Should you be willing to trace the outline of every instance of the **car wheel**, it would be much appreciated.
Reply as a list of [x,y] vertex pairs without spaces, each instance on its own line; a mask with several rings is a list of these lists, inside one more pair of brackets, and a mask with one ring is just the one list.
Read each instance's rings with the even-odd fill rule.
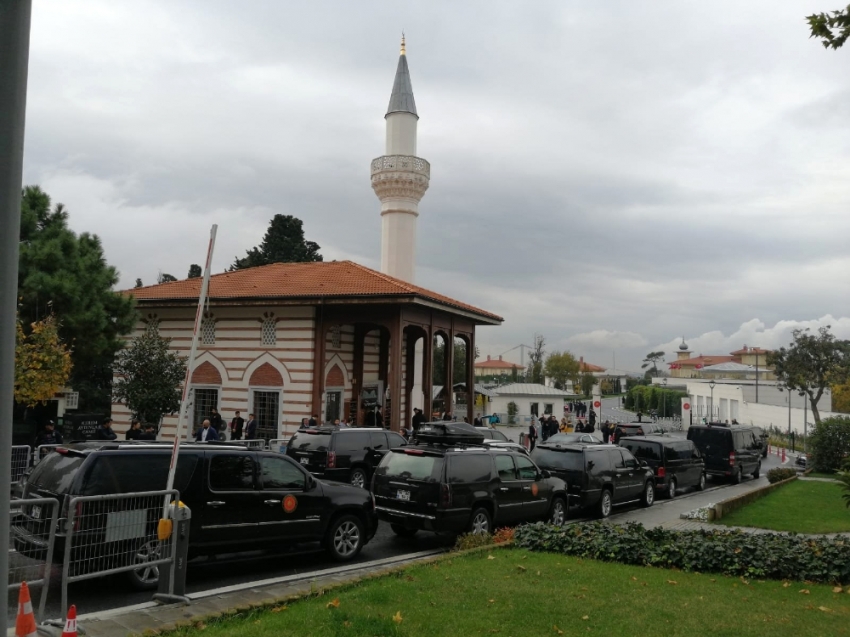
[[390,524],[391,528],[393,532],[397,535],[401,537],[407,538],[412,537],[417,533],[417,529],[409,528],[399,524]]
[[610,515],[612,507],[612,497],[610,489],[603,489],[598,506],[598,513],[600,518],[606,518]]
[[733,483],[736,484],[740,484],[742,481],[742,468],[739,466],[736,471],[733,478]]
[[755,470],[752,474],[753,479],[757,479],[761,476],[760,475],[761,462],[759,462]]
[[562,498],[558,497],[553,499],[548,518],[548,521],[555,526],[561,526],[567,521],[567,504]]
[[367,483],[367,475],[365,470],[361,468],[356,468],[351,471],[350,478],[350,484],[356,487],[363,488],[368,488]]
[[697,485],[697,490],[702,491],[706,488],[706,477],[705,473],[701,473],[699,481]]
[[667,489],[667,495],[669,499],[673,499],[675,497],[677,486],[675,478],[670,478],[668,482]]
[[645,507],[651,507],[654,502],[655,498],[655,488],[653,483],[651,480],[646,483],[643,493],[642,500],[642,505]]
[[328,530],[326,538],[326,545],[333,559],[340,562],[352,560],[359,553],[363,546],[364,534],[363,524],[355,515],[341,515],[332,522]]
[[470,520],[469,529],[469,533],[474,535],[485,534],[489,534],[491,531],[491,518],[489,512],[483,508],[476,508],[473,512]]
[[140,565],[140,568],[127,572],[126,575],[132,587],[141,591],[153,590],[157,588],[159,579],[159,565],[147,565],[147,563],[156,560],[161,559],[161,543],[157,540],[148,540],[139,545],[135,551],[133,557],[134,563]]

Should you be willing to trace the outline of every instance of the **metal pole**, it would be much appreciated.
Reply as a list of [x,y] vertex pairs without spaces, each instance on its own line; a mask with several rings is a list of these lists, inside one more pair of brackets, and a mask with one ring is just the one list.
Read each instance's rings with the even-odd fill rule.
[[759,375],[758,352],[758,348],[756,348],[756,363],[755,386],[755,401],[758,405],[759,399]]
[[803,436],[804,434],[803,443],[803,451],[806,452],[807,421],[807,417],[808,395],[806,394],[803,395],[804,401],[804,429]]
[[790,440],[791,430],[791,389],[790,386],[787,390],[788,396],[788,435]]
[[[10,525],[10,496],[15,340],[15,329],[20,229],[22,174],[27,80],[31,14],[31,0],[0,0],[0,517],[0,573],[5,579],[9,570],[8,554]],[[4,592],[0,597],[0,618],[6,621],[8,614],[8,595]]]

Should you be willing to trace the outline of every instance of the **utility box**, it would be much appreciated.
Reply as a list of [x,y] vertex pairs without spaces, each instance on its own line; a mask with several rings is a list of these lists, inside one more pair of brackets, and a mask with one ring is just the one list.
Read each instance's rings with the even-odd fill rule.
[[154,601],[165,604],[169,604],[183,602],[188,604],[189,600],[186,596],[186,582],[191,514],[191,510],[181,502],[178,506],[173,503],[170,508],[170,513],[173,524],[172,537],[174,552],[174,560],[172,565],[167,564],[160,567],[159,574],[158,591],[154,596]]

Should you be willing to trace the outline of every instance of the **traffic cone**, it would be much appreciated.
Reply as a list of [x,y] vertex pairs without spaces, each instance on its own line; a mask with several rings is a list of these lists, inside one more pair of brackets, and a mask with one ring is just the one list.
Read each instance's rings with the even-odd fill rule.
[[77,637],[77,630],[76,607],[75,605],[71,605],[68,612],[66,622],[61,637]]
[[29,590],[25,580],[21,585],[19,593],[18,610],[16,621],[15,637],[37,637],[37,628]]

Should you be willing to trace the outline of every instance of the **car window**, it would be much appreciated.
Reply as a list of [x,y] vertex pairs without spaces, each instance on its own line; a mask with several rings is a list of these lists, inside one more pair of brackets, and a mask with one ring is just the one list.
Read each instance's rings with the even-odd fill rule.
[[477,431],[486,439],[493,439],[492,431],[486,428],[476,428]]
[[495,455],[495,467],[500,479],[503,481],[512,481],[517,479],[517,476],[513,459],[510,455],[503,454]]
[[515,460],[519,473],[520,479],[527,480],[537,480],[537,468],[531,460],[523,456],[516,456]]
[[543,446],[538,446],[531,452],[531,457],[539,467],[556,470],[579,471],[583,471],[584,467],[584,458],[583,453],[579,450],[572,450],[568,449],[561,451],[556,451]]
[[211,489],[220,491],[229,490],[249,490],[254,488],[255,463],[252,457],[243,455],[238,456],[214,455],[210,461],[209,481]]
[[[90,466],[84,481],[82,495],[96,495],[116,493],[132,493],[155,490],[165,489],[170,463],[170,454],[121,454],[98,456]],[[198,461],[198,455],[183,453],[179,457],[174,483],[174,488],[182,492],[186,490],[193,474]]]
[[303,472],[299,469],[290,461],[285,458],[265,457],[260,458],[260,462],[263,489],[303,489],[306,484],[306,477]]
[[620,450],[615,450],[612,454],[614,462],[614,468],[618,469],[625,468],[625,464],[624,460],[623,455]]
[[440,482],[444,457],[428,455],[414,455],[399,451],[388,453],[377,470],[377,475],[384,475],[391,478],[418,480],[430,482]]
[[388,441],[388,448],[397,448],[406,445],[407,441],[400,435],[393,432],[386,432],[386,436]]
[[660,453],[660,445],[656,443],[645,441],[637,441],[631,438],[621,440],[621,446],[629,451],[636,457],[649,461],[660,462],[661,458]]
[[73,481],[85,458],[79,455],[69,455],[58,453],[50,453],[36,466],[29,479],[29,483],[39,489],[60,495],[68,492]]
[[635,468],[639,467],[639,462],[629,451],[625,449],[621,449],[621,450],[626,468]]
[[451,455],[448,474],[448,482],[453,483],[488,482],[491,477],[493,463],[490,455],[484,454],[461,454],[452,456]]
[[601,472],[608,471],[612,468],[611,457],[620,458],[620,454],[618,450],[607,450],[587,453],[587,470],[597,474]]
[[386,433],[382,432],[369,432],[369,443],[372,448],[377,449],[383,449],[387,448]]
[[493,439],[505,442],[509,441],[509,440],[505,434],[496,430],[490,430]]
[[289,443],[289,448],[299,451],[327,451],[331,441],[331,434],[327,432],[317,432],[303,431],[294,433]]
[[[345,433],[338,433],[335,438],[334,445],[334,450],[338,453],[350,453],[356,451],[360,451],[365,449],[371,445],[371,441],[370,432],[347,432]],[[386,444],[386,439],[382,436],[381,444],[383,449]]]

